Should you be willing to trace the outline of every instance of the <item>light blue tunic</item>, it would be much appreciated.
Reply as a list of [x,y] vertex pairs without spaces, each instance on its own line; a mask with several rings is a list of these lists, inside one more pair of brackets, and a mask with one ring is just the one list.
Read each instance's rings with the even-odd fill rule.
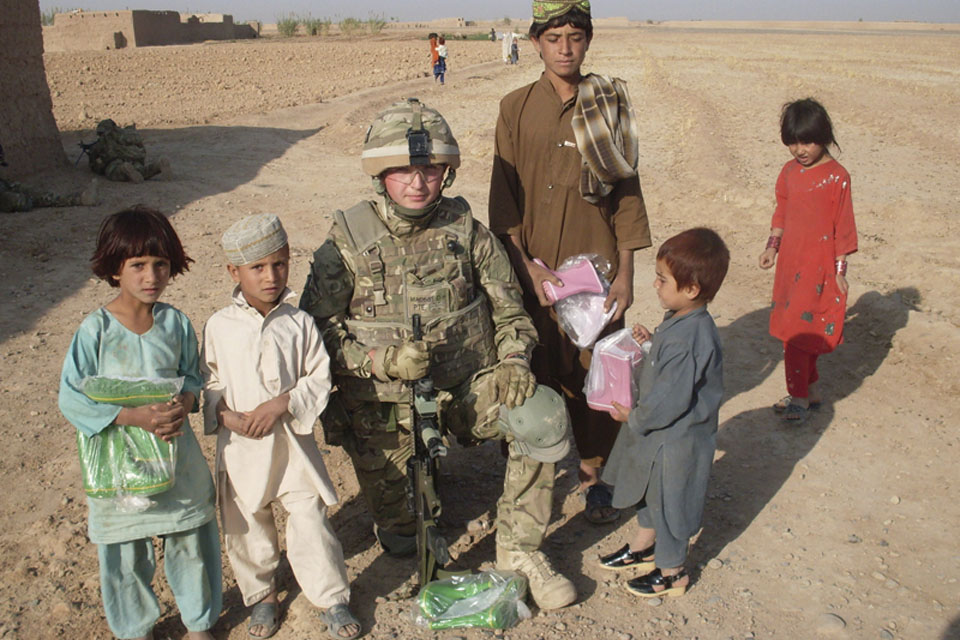
[[[95,435],[113,423],[121,407],[91,401],[79,389],[83,377],[99,375],[104,376],[184,378],[183,392],[191,392],[199,399],[202,380],[200,375],[197,337],[189,320],[181,311],[159,301],[153,306],[154,325],[146,333],[139,335],[129,330],[104,308],[100,308],[84,319],[73,338],[63,365],[59,395],[60,411],[74,426],[88,436]],[[185,421],[179,438],[174,486],[170,490],[150,497],[156,504],[138,514],[118,511],[113,500],[87,498],[89,509],[88,531],[91,542],[102,544],[116,543],[194,529],[211,520],[215,513],[215,491],[210,471],[189,423]]]

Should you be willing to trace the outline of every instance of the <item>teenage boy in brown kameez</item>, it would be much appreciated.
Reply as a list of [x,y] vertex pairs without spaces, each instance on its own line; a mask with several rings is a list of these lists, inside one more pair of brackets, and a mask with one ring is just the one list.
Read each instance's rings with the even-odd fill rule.
[[[624,327],[623,314],[633,301],[633,252],[651,245],[648,222],[636,168],[636,130],[623,120],[606,124],[618,129],[633,147],[632,165],[611,180],[609,167],[586,166],[573,125],[578,100],[597,98],[590,87],[598,86],[620,100],[621,112],[629,113],[629,99],[622,81],[581,74],[581,66],[593,36],[588,0],[571,0],[556,2],[534,2],[530,39],[545,65],[540,79],[507,95],[500,103],[489,203],[489,227],[502,238],[524,289],[524,302],[537,327],[541,342],[533,356],[533,369],[539,381],[561,391],[566,397],[580,459],[580,483],[587,496],[586,518],[596,524],[614,521],[619,513],[610,505],[611,492],[599,482],[599,473],[609,455],[620,426],[607,414],[588,409],[582,389],[591,353],[576,347],[558,326],[556,314],[543,295],[542,281],[558,283],[553,275],[532,262],[537,257],[553,270],[572,254],[595,253],[609,260],[611,289],[605,305],[617,304],[616,314],[604,334]],[[592,193],[581,174],[595,168]],[[629,150],[625,164],[631,164]]]

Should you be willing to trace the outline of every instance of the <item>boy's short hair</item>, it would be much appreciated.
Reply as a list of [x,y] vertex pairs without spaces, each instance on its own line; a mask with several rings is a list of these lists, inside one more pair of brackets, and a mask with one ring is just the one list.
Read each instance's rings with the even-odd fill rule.
[[701,300],[705,303],[710,302],[718,291],[728,270],[730,254],[724,242],[716,232],[708,228],[700,227],[687,230],[670,238],[660,246],[656,258],[665,262],[676,282],[678,290],[694,285],[699,286],[700,290],[695,300]]
[[560,27],[567,25],[584,30],[588,41],[592,39],[593,31],[592,22],[590,14],[584,12],[575,7],[561,15],[552,18],[548,21],[543,23],[532,22],[529,28],[528,34],[530,38],[539,39],[547,30]]
[[834,136],[832,122],[825,108],[817,101],[811,98],[806,98],[784,104],[781,113],[781,140],[785,146],[797,143],[814,143],[825,147],[832,145],[839,148]]
[[114,287],[120,286],[113,276],[119,274],[125,261],[130,258],[148,255],[165,258],[170,261],[170,276],[174,277],[188,270],[192,259],[187,256],[179,238],[166,216],[156,210],[139,205],[108,215],[100,224],[95,251],[91,259],[91,267],[94,274]]

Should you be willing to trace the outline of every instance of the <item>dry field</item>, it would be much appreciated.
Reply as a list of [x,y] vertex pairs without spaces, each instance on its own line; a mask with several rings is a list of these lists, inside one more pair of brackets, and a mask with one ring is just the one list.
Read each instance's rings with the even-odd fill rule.
[[[547,553],[577,584],[581,598],[574,607],[536,617],[496,637],[524,640],[547,638],[752,638],[951,639],[960,637],[958,420],[960,409],[960,222],[960,26],[677,24],[598,30],[586,65],[629,81],[641,129],[641,175],[656,243],[689,226],[707,224],[725,236],[734,258],[726,283],[712,307],[725,344],[727,394],[703,531],[690,553],[695,583],[685,597],[652,604],[636,600],[594,564],[597,555],[619,547],[634,526],[626,513],[616,525],[592,527],[581,517],[573,455],[562,463]],[[484,219],[498,98],[537,77],[541,67],[528,45],[517,68],[499,63],[499,44],[453,41],[447,87],[436,87],[427,73],[425,42],[401,38],[329,43],[305,38],[46,56],[55,112],[69,155],[102,116],[139,124],[151,153],[170,157],[174,175],[142,185],[104,184],[101,207],[39,211],[0,218],[0,276],[5,303],[0,309],[0,420],[8,452],[0,458],[0,546],[0,638],[109,637],[100,603],[95,549],[88,542],[73,430],[57,411],[56,393],[63,352],[82,317],[109,299],[110,289],[92,279],[86,267],[99,218],[123,205],[141,201],[169,213],[196,264],[169,288],[165,299],[188,313],[199,330],[212,312],[227,303],[230,288],[218,247],[220,232],[241,215],[269,210],[282,216],[292,239],[294,289],[304,282],[310,254],[324,240],[333,208],[346,208],[370,190],[357,161],[364,129],[377,111],[396,99],[415,94],[444,112],[460,141],[465,161],[451,192],[465,195]],[[789,156],[777,137],[780,104],[809,94],[822,100],[832,115],[853,188],[861,251],[851,259],[851,305],[845,344],[822,361],[826,406],[802,427],[786,427],[768,409],[784,389],[780,348],[765,330],[772,275],[755,267],[767,234],[777,170]],[[343,501],[332,513],[354,582],[353,606],[370,638],[486,638],[491,633],[471,630],[433,634],[411,626],[405,595],[414,566],[379,554],[345,454],[335,447],[325,456]],[[444,480],[445,520],[463,564],[476,568],[493,560],[493,537],[475,524],[491,517],[504,469],[495,445],[455,451]],[[317,620],[286,568],[282,577],[286,617],[278,638],[318,637]],[[628,319],[656,325],[659,313],[651,288],[652,250],[637,254],[636,302]],[[246,639],[245,612],[227,566],[224,614],[214,631],[217,638]],[[158,581],[164,612],[156,637],[180,638],[183,633],[169,589]],[[66,168],[34,179],[64,190],[85,184],[86,170]]]

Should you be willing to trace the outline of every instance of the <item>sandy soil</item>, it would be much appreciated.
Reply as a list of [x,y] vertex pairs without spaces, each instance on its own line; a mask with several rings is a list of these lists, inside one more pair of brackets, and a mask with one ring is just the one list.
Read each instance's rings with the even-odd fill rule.
[[[694,30],[678,24],[598,31],[587,67],[629,80],[641,128],[641,173],[656,243],[686,227],[706,223],[724,234],[734,257],[727,281],[712,307],[725,343],[727,393],[703,531],[690,552],[695,584],[684,598],[649,603],[636,600],[595,564],[596,556],[619,547],[634,527],[626,513],[616,525],[593,527],[581,517],[573,455],[562,463],[547,553],[579,587],[578,605],[536,617],[496,636],[518,640],[546,638],[784,638],[943,639],[960,637],[957,435],[960,306],[957,209],[960,197],[960,32],[955,26],[825,26],[794,30],[735,24]],[[69,154],[100,117],[139,123],[151,153],[171,158],[174,175],[142,185],[105,184],[102,206],[7,215],[0,219],[0,277],[5,304],[0,309],[0,419],[8,452],[0,458],[0,545],[0,638],[109,637],[100,602],[95,548],[88,543],[73,431],[57,411],[56,392],[63,353],[80,319],[110,298],[109,287],[92,279],[86,267],[99,218],[123,205],[142,201],[170,214],[196,265],[169,288],[165,299],[188,313],[199,330],[212,312],[227,303],[230,288],[218,246],[219,234],[236,218],[256,211],[278,212],[291,234],[294,288],[303,283],[311,251],[323,241],[333,208],[346,208],[369,190],[357,160],[364,131],[375,112],[398,98],[417,94],[447,115],[466,157],[452,192],[464,194],[483,218],[498,98],[535,78],[541,68],[528,46],[518,67],[503,66],[493,43],[452,43],[449,82],[442,89],[426,78],[425,43],[403,39],[330,43],[305,38],[46,56],[55,112]],[[768,409],[784,390],[780,347],[765,331],[772,275],[754,266],[767,234],[776,174],[788,155],[778,139],[778,112],[785,100],[817,95],[831,111],[852,183],[862,248],[851,260],[851,306],[844,346],[822,360],[827,403],[802,427],[786,427]],[[353,606],[370,638],[485,638],[489,631],[424,632],[410,624],[405,594],[414,565],[380,555],[346,455],[332,447],[326,459],[343,501],[333,512],[354,586]],[[462,564],[475,569],[493,560],[493,537],[477,524],[491,518],[504,468],[496,446],[454,450],[444,478],[445,519]],[[282,575],[285,621],[278,638],[319,637],[317,618],[285,566]],[[637,254],[636,302],[628,319],[656,325],[660,313],[650,287],[652,250]],[[245,612],[227,566],[224,613],[214,632],[217,638],[245,639]],[[157,579],[163,610],[157,638],[184,635],[169,588]],[[83,185],[90,176],[82,169],[63,169],[34,179],[65,190]]]

